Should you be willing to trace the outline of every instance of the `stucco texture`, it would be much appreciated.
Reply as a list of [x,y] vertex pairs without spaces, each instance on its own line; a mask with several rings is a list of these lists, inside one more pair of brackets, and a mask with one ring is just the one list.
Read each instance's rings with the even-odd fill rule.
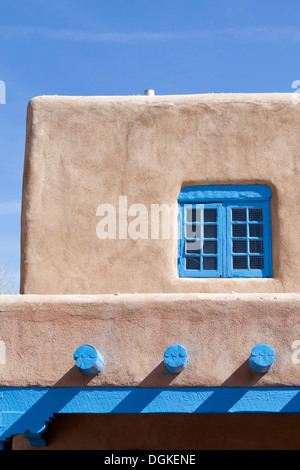
[[[59,294],[204,293],[256,292],[283,293],[299,292],[300,274],[300,253],[297,247],[300,225],[298,199],[300,137],[299,132],[300,106],[293,102],[291,94],[239,94],[164,96],[78,97],[42,96],[31,100],[28,107],[23,193],[22,224],[21,294]],[[150,210],[151,204],[174,204],[182,187],[187,185],[228,184],[268,184],[273,192],[271,205],[272,233],[273,277],[268,279],[189,279],[177,278],[177,224],[173,219],[171,239],[98,239],[96,229],[99,219],[96,214],[98,205],[109,203],[118,210],[119,196],[126,196],[128,205],[143,204]]]
[[[299,316],[300,296],[296,294],[149,294],[119,295],[50,296],[24,295],[16,296],[0,296],[0,339],[5,342],[5,362],[1,356],[0,371],[1,386],[29,387],[34,386],[68,387],[79,386],[201,387],[220,386],[300,386],[300,325]],[[91,344],[103,355],[105,362],[102,372],[95,376],[90,376],[79,371],[73,358],[74,351],[82,344]],[[264,374],[254,373],[247,362],[252,349],[257,343],[267,343],[275,349],[276,357],[270,371]],[[188,355],[188,367],[179,374],[170,374],[165,368],[163,361],[165,349],[172,344],[180,344],[186,348]]]

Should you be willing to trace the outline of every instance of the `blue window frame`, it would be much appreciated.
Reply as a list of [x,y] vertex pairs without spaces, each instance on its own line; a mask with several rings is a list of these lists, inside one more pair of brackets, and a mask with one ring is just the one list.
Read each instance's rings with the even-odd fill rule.
[[219,186],[196,186],[183,188],[178,197],[179,211],[178,272],[180,277],[272,277],[272,270],[270,202],[272,194],[271,189],[266,185],[226,186]]

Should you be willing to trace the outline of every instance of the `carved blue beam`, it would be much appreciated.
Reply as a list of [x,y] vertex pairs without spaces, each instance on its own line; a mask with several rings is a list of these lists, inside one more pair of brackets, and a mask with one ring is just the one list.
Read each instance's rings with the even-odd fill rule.
[[192,413],[196,414],[209,413],[300,413],[300,387],[257,387],[251,388],[243,387],[189,388],[111,388],[89,387],[45,388],[9,388],[0,388],[0,442],[11,438],[15,435],[25,433],[34,445],[46,445],[45,434],[47,423],[57,414],[61,413],[68,414],[90,413],[94,414],[117,413],[121,414],[142,413]]

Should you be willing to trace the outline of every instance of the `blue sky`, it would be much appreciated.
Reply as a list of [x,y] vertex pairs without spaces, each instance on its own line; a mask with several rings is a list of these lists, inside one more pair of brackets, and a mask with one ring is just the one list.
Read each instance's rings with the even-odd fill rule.
[[6,103],[0,105],[0,263],[10,261],[10,273],[19,281],[20,236],[20,214],[27,103],[33,97],[39,95],[136,95],[151,87],[157,94],[226,93],[254,93],[293,92],[292,83],[300,78],[300,0],[126,0],[0,0],[0,80],[5,83]]

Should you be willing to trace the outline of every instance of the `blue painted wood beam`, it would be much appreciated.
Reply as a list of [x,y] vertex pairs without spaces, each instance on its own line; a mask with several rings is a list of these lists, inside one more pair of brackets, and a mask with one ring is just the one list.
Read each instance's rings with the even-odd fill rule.
[[251,353],[249,360],[249,364],[252,369],[256,372],[262,374],[267,372],[270,370],[275,359],[275,352],[273,348],[267,344],[261,343],[254,346]]
[[9,387],[0,389],[0,441],[11,439],[14,435],[26,433],[27,437],[33,442],[38,442],[40,446],[45,444],[45,433],[47,424],[56,414],[78,414],[82,413],[101,414],[111,413],[115,414],[188,413],[196,414],[209,413],[300,413],[300,387],[259,387],[249,388],[245,387],[187,388],[111,388],[89,387],[45,388],[13,388]]
[[167,348],[164,354],[164,363],[166,368],[170,373],[177,374],[183,371],[188,365],[188,355],[186,349],[181,345],[177,344],[173,344]]
[[29,441],[31,446],[46,446],[47,444],[47,432],[48,426],[46,423],[40,430],[39,432],[33,432],[27,431],[25,432],[25,436]]
[[102,371],[104,366],[104,359],[102,355],[92,346],[87,344],[83,344],[77,348],[74,354],[74,358],[76,366],[78,367],[81,372],[90,375],[96,375]]
[[269,186],[256,184],[257,185],[211,185],[203,186],[203,185],[183,187],[179,194],[178,199],[178,203],[192,203],[196,201],[201,202],[237,201],[235,200],[244,201],[256,201],[269,200],[272,196],[272,191]]

